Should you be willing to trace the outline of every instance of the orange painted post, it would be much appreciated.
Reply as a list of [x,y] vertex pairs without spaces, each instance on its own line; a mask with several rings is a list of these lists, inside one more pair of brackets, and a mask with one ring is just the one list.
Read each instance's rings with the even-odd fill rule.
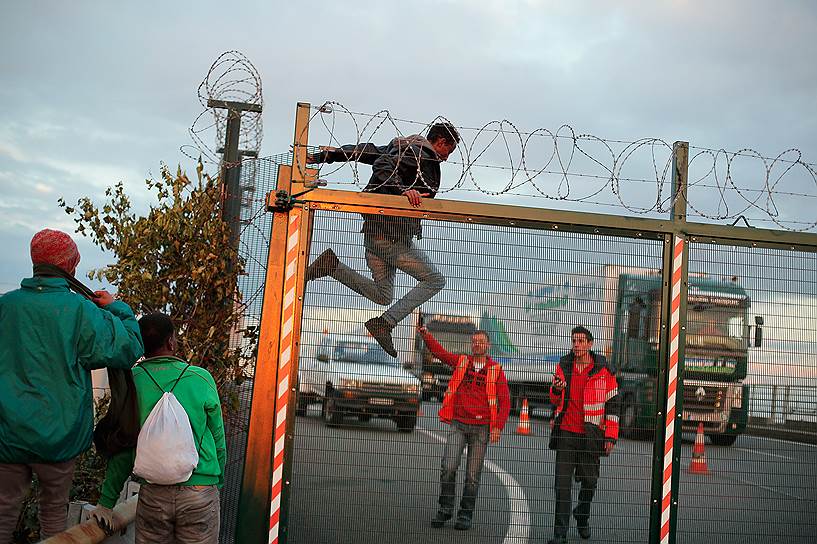
[[[259,544],[269,542],[278,542],[280,526],[279,521],[282,493],[283,449],[288,412],[289,392],[296,382],[289,379],[292,371],[297,371],[297,365],[292,365],[293,352],[297,358],[297,346],[292,345],[300,330],[300,314],[292,299],[302,295],[303,283],[297,281],[298,273],[305,265],[298,260],[307,256],[298,242],[309,237],[301,235],[303,209],[293,208],[289,210],[276,210],[274,214],[266,272],[258,349],[238,517],[236,541]],[[293,168],[280,170],[276,189],[291,194],[293,182],[303,181],[305,171],[310,105],[299,102],[296,111]],[[276,198],[272,192],[268,197],[268,210]]]

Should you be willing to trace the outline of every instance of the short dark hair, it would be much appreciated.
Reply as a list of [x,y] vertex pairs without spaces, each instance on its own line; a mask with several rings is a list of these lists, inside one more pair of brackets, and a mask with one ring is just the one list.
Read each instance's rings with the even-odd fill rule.
[[481,329],[477,329],[472,333],[472,337],[476,335],[482,335],[486,338],[489,343],[491,342],[491,337],[487,331]]
[[168,340],[172,337],[175,331],[173,324],[169,316],[158,312],[145,315],[138,320],[146,356],[151,356],[165,345]]
[[441,138],[443,138],[454,144],[458,144],[460,141],[460,136],[454,125],[448,122],[440,122],[432,125],[429,129],[426,138],[429,142],[433,142]]
[[571,332],[571,339],[574,334],[584,334],[589,342],[593,342],[594,338],[592,334],[586,327],[580,325],[573,328]]

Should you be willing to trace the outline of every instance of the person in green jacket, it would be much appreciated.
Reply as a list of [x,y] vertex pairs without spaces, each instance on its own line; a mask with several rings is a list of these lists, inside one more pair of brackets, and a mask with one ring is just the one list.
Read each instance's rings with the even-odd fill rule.
[[[139,324],[145,345],[146,358],[133,368],[133,377],[137,396],[140,426],[144,423],[151,411],[164,393],[171,390],[187,414],[199,456],[199,461],[188,481],[174,485],[162,485],[143,483],[140,487],[136,518],[135,542],[139,544],[182,543],[210,543],[217,544],[220,524],[219,489],[222,485],[226,458],[226,447],[220,400],[214,380],[207,370],[191,365],[175,356],[177,345],[174,327],[169,317],[159,312],[141,317]],[[118,527],[118,520],[114,519],[112,509],[127,479],[133,471],[136,453],[135,447],[116,454],[109,460],[98,506],[91,514],[108,531]]]
[[104,367],[128,369],[143,355],[143,347],[138,325],[131,308],[105,291],[91,292],[73,277],[81,256],[69,234],[45,228],[31,239],[30,250],[34,271],[33,277],[22,280],[21,288],[0,296],[0,544],[11,542],[23,500],[31,486],[32,472],[37,475],[41,489],[39,502],[40,536],[45,538],[66,530],[67,506],[76,457],[91,446],[93,426],[93,410],[91,370]]

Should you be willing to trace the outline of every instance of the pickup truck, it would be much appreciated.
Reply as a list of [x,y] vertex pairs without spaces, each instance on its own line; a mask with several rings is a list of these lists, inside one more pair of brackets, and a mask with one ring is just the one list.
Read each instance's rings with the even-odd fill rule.
[[318,401],[322,406],[322,416],[329,427],[341,424],[346,416],[355,417],[362,422],[367,422],[373,417],[389,418],[394,420],[399,430],[405,432],[412,432],[416,425],[421,393],[421,383],[417,377],[403,368],[399,361],[387,355],[371,337],[327,334],[322,339],[313,357],[303,357],[300,362],[297,407],[297,415],[305,415],[309,404]]

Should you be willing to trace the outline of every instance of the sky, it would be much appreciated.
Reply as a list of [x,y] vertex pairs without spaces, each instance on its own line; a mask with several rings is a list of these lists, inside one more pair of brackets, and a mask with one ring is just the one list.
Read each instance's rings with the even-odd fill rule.
[[[214,60],[224,51],[239,50],[253,63],[262,78],[264,103],[262,156],[285,152],[292,140],[295,106],[298,100],[318,104],[330,99],[360,113],[387,109],[396,117],[427,123],[442,115],[462,127],[476,127],[505,118],[524,131],[570,125],[575,131],[622,142],[654,137],[669,142],[684,140],[694,146],[735,151],[749,147],[770,158],[796,147],[810,164],[817,163],[817,42],[817,5],[807,1],[628,1],[614,2],[485,0],[389,2],[238,2],[228,5],[208,1],[123,3],[42,1],[8,3],[0,20],[0,75],[0,248],[0,293],[12,289],[31,271],[27,245],[33,233],[45,227],[73,230],[73,221],[56,205],[60,196],[70,203],[85,195],[101,202],[105,188],[122,180],[139,210],[150,204],[143,179],[157,175],[163,163],[193,171],[195,164],[178,149],[192,142],[187,130],[202,110],[196,91]],[[774,189],[791,193],[774,202],[782,219],[814,223],[817,185],[803,168],[787,174]],[[739,187],[762,187],[757,161],[738,159],[731,170]],[[112,260],[76,234],[82,257],[79,276]],[[503,185],[507,170],[473,170],[479,183]],[[624,175],[649,177],[649,156],[634,157]],[[717,210],[717,194],[701,189],[697,194],[700,209]],[[624,188],[625,198],[641,203],[643,186]],[[778,228],[755,208],[755,226]],[[691,174],[707,172],[703,157],[691,166]],[[495,145],[484,158],[501,160],[501,148]],[[494,196],[496,202],[520,203],[520,197]],[[522,199],[527,205],[550,206],[552,201]],[[337,132],[340,138],[354,136],[347,124]],[[621,208],[601,207],[602,213],[631,213]],[[316,144],[328,136],[316,127]],[[457,178],[457,165],[451,164],[446,172]],[[572,185],[574,192],[583,190],[580,177]]]

